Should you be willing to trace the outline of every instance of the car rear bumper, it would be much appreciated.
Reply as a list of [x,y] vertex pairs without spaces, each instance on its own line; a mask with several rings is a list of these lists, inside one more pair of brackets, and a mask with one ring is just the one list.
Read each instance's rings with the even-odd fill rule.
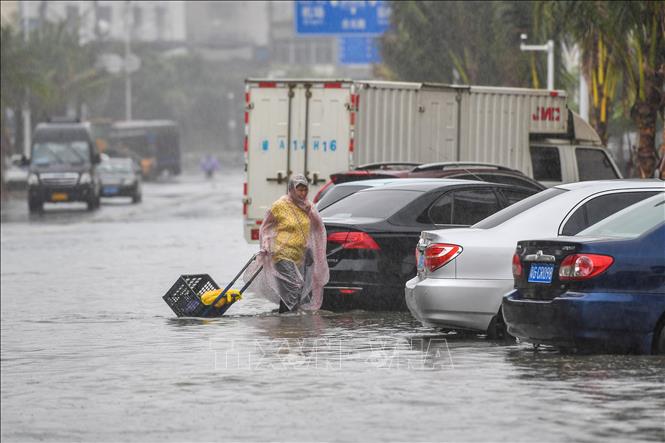
[[122,196],[129,197],[133,196],[136,192],[137,185],[133,184],[131,185],[103,185],[100,191],[100,195],[104,197],[117,197]]
[[524,341],[539,344],[547,344],[565,348],[634,351],[642,353],[650,353],[654,330],[659,319],[665,310],[665,294],[587,293],[567,292],[551,300],[523,299],[518,289],[504,296],[502,309],[508,332]]
[[427,326],[431,327],[470,330],[485,332],[494,316],[496,316],[501,305],[502,296],[512,288],[512,280],[441,279],[415,277],[406,283],[405,292],[406,305],[413,316]]
[[406,311],[401,286],[388,286],[376,284],[364,283],[334,282],[329,282],[324,288],[324,299],[322,309],[337,311],[340,310],[359,309],[372,310],[395,310]]

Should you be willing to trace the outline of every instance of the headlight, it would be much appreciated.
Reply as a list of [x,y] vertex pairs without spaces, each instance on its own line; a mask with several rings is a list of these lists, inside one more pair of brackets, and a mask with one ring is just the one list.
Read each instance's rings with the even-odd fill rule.
[[32,186],[40,184],[39,183],[39,179],[38,175],[34,173],[30,173],[28,177],[27,183]]
[[81,173],[79,183],[80,184],[87,184],[91,183],[91,177],[89,173],[85,172]]

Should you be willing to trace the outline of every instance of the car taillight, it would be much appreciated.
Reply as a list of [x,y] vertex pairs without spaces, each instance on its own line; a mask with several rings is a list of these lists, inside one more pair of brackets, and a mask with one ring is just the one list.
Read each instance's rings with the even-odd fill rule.
[[565,257],[560,266],[559,271],[559,280],[584,280],[592,278],[607,270],[613,262],[613,257],[604,255],[594,254],[576,254]]
[[343,249],[361,249],[378,250],[381,248],[370,235],[364,232],[354,231],[348,232],[336,232],[328,235],[327,241],[333,243],[337,243],[341,245]]
[[523,270],[519,256],[516,252],[513,256],[512,261],[512,271],[514,278],[518,278],[522,276]]
[[458,245],[441,243],[436,243],[428,246],[425,250],[424,266],[431,272],[443,266],[451,261],[459,255],[462,251],[462,247]]

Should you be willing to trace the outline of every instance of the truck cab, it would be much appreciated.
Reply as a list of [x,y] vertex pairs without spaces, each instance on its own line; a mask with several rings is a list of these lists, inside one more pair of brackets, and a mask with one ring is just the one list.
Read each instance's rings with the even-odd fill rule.
[[549,187],[564,183],[593,180],[618,179],[623,178],[608,150],[604,148],[600,138],[594,129],[576,113],[568,110],[568,132],[565,137],[555,138],[532,137],[529,148],[530,164],[531,169],[530,174],[534,179]]
[[86,202],[88,210],[98,209],[100,202],[100,182],[97,172],[97,165],[101,160],[93,142],[91,126],[88,122],[50,122],[38,124],[34,131],[29,162],[28,189],[28,206],[30,213],[42,212],[44,202]]

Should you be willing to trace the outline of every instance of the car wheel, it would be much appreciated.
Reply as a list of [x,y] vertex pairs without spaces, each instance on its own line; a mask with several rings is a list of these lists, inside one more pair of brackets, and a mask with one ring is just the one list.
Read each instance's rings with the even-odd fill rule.
[[486,334],[487,339],[492,340],[515,341],[515,337],[514,337],[507,332],[506,325],[504,321],[502,312],[501,307],[497,314],[492,319],[487,329]]
[[661,321],[659,326],[656,331],[654,335],[653,344],[653,354],[660,355],[665,355],[665,321]]
[[92,196],[87,202],[87,209],[88,211],[92,211],[100,207],[100,198],[98,197]]
[[35,198],[35,199],[30,198],[29,197],[28,202],[29,213],[39,213],[43,211],[43,202],[40,200]]
[[134,192],[132,196],[132,203],[137,204],[135,203],[140,203],[142,200],[142,194],[140,190],[140,189],[137,188]]

